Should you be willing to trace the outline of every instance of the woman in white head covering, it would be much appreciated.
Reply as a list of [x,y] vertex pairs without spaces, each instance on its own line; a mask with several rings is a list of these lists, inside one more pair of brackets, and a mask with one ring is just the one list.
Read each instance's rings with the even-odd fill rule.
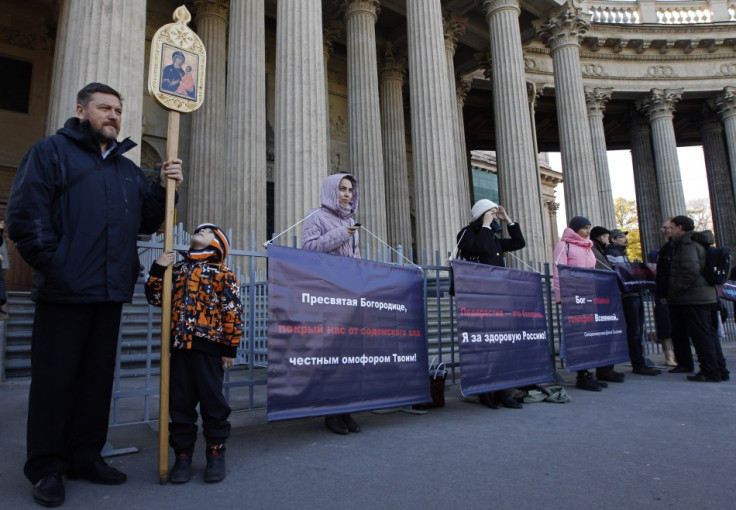
[[[459,252],[457,258],[478,262],[484,264],[505,267],[504,253],[521,249],[526,245],[519,225],[513,222],[503,207],[488,199],[481,199],[475,203],[471,210],[472,221],[457,234]],[[494,392],[479,394],[480,402],[491,408],[496,409],[501,405],[510,408],[521,409],[522,405],[512,398],[507,389]],[[499,221],[506,221],[510,238],[500,238],[499,234],[503,231]]]

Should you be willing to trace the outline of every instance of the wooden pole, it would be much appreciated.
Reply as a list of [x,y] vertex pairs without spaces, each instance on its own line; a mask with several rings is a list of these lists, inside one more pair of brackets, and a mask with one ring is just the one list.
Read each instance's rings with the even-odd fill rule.
[[[165,485],[168,481],[168,442],[169,420],[169,385],[170,363],[170,344],[172,309],[172,266],[168,266],[164,275],[162,300],[161,338],[160,355],[160,395],[159,418],[159,469],[160,483]],[[164,251],[173,250],[176,181],[166,178],[166,197],[164,231]],[[168,119],[167,142],[167,160],[170,161],[178,157],[178,146],[180,113],[170,109]]]

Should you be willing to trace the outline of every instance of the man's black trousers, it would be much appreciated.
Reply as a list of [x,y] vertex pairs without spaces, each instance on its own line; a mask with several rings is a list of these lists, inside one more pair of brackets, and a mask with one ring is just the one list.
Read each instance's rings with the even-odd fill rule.
[[69,469],[82,470],[100,458],[100,453],[106,441],[122,303],[61,304],[40,301],[36,303],[31,348],[31,380],[27,429],[27,460],[23,471],[32,483],[54,472],[66,473]]

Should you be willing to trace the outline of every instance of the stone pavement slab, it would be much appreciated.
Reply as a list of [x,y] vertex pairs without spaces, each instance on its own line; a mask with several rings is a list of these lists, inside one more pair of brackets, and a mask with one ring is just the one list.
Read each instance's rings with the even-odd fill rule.
[[[148,424],[111,428],[109,439],[116,448],[137,447],[138,453],[110,458],[109,463],[127,473],[130,480],[123,486],[96,486],[84,481],[67,481],[67,509],[231,508],[266,509],[565,509],[736,509],[736,382],[700,383],[687,382],[681,373],[649,377],[632,374],[629,366],[617,366],[626,373],[626,381],[594,394],[573,388],[574,375],[562,372],[573,400],[570,404],[526,404],[522,410],[492,410],[461,398],[458,385],[447,387],[447,407],[418,415],[403,412],[355,414],[364,432],[341,437],[327,431],[321,418],[268,424],[263,410],[234,414],[233,431],[227,453],[228,478],[220,484],[205,484],[201,478],[204,465],[204,444],[201,437],[195,452],[193,481],[184,485],[160,485],[157,472],[157,430]],[[23,476],[27,383],[0,384],[0,509],[40,508],[31,500],[31,486]],[[726,356],[736,360],[736,346],[728,346]]]

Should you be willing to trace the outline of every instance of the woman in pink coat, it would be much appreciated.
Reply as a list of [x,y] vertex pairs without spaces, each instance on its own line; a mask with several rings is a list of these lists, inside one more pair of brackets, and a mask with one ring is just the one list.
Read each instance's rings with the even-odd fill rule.
[[[570,220],[568,228],[564,230],[560,241],[555,247],[553,257],[554,262],[553,269],[553,279],[556,302],[561,303],[560,295],[559,276],[557,264],[593,269],[596,265],[596,258],[592,249],[593,243],[590,237],[592,226],[590,220],[581,216],[575,216]],[[576,386],[581,389],[592,391],[601,391],[602,388],[607,387],[607,383],[597,380],[593,373],[586,370],[578,370]]]

